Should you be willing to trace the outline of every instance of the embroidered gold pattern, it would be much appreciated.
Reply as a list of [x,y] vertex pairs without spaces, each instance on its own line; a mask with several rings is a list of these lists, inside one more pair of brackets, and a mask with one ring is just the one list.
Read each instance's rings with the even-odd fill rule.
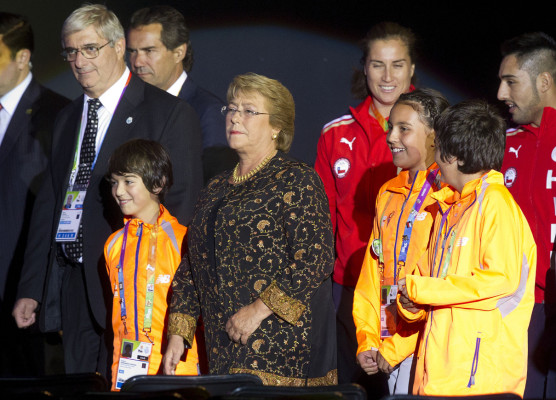
[[260,347],[264,344],[264,340],[262,339],[258,339],[253,342],[252,347],[255,351],[255,352],[259,352]]
[[188,315],[184,314],[176,313],[170,313],[168,321],[168,335],[178,335],[184,338],[190,346],[192,345],[195,332],[196,328],[196,320],[192,317]]
[[261,294],[260,298],[269,308],[288,323],[295,324],[305,310],[306,306],[302,304],[298,301],[288,296],[280,289],[274,280]]
[[287,204],[291,204],[292,202],[292,198],[294,194],[294,193],[290,191],[285,194],[283,198],[285,203]]
[[260,292],[263,286],[264,285],[265,285],[267,281],[260,279],[262,280],[257,280],[254,284],[254,289],[258,292]]
[[330,371],[323,377],[310,378],[306,379],[302,378],[286,377],[262,371],[243,368],[230,368],[230,374],[247,373],[255,375],[262,379],[263,385],[272,386],[288,386],[293,387],[316,386],[324,386],[337,385],[337,370],[335,369]]
[[294,258],[296,261],[301,260],[303,256],[306,252],[307,251],[303,249],[299,249],[294,255]]
[[257,229],[262,232],[266,227],[270,225],[270,222],[267,220],[261,220],[257,225]]

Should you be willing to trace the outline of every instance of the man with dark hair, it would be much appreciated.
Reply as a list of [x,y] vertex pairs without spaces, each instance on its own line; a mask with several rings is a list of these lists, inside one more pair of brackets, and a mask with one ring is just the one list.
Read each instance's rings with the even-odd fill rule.
[[[39,323],[42,331],[56,331],[62,329],[66,373],[98,371],[107,375],[112,339],[104,337],[104,330],[109,320],[107,305],[112,303],[110,284],[106,279],[103,248],[106,238],[123,224],[122,212],[112,199],[109,184],[104,178],[109,157],[118,146],[132,138],[141,138],[157,141],[168,149],[174,169],[174,185],[167,194],[166,206],[181,223],[188,224],[202,183],[200,154],[201,148],[201,135],[198,117],[189,105],[132,75],[125,63],[125,36],[123,28],[115,14],[101,4],[81,6],[66,19],[62,28],[63,55],[84,92],[59,114],[54,128],[51,157],[43,184],[33,211],[23,267],[13,314],[19,327],[27,327],[35,321],[40,303]],[[73,199],[70,210],[63,209],[70,194]]]
[[538,263],[535,290],[535,304],[529,330],[529,360],[527,380],[524,398],[529,399],[556,398],[556,347],[553,339],[556,334],[556,297],[554,256],[554,240],[556,227],[556,139],[556,40],[542,32],[535,32],[520,35],[505,42],[502,46],[502,60],[499,72],[500,84],[497,98],[507,104],[513,121],[520,126],[508,130],[504,161],[501,171],[504,175],[506,185],[522,209],[532,229],[538,248]]
[[195,110],[200,118],[203,137],[203,166],[205,183],[211,177],[224,170],[232,168],[237,161],[237,155],[227,145],[224,120],[220,112],[224,103],[218,97],[197,85],[188,74],[191,70],[193,63],[193,51],[184,17],[179,11],[170,6],[160,5],[140,9],[132,15],[130,27],[127,34],[127,50],[132,71],[145,81],[158,87],[188,102]]
[[436,217],[427,254],[417,262],[417,268],[398,283],[399,300],[403,317],[409,321],[428,321],[422,329],[416,364],[413,393],[421,395],[462,396],[511,392],[523,396],[527,371],[527,330],[534,302],[534,289],[536,258],[536,248],[531,231],[525,217],[504,184],[502,174],[496,170],[502,164],[506,123],[493,107],[482,101],[472,100],[457,104],[445,110],[435,123],[436,161],[440,169],[441,180],[448,185],[431,195],[439,207]]
[[24,246],[28,235],[30,214],[38,191],[43,179],[52,139],[52,131],[56,115],[69,101],[63,97],[47,89],[38,83],[31,72],[31,59],[34,48],[34,38],[31,26],[24,16],[4,12],[0,12],[0,194],[0,220],[3,227],[0,231],[0,303],[2,327],[0,331],[0,340],[4,343],[9,343],[1,353],[0,375],[13,374],[39,375],[44,372],[42,342],[41,336],[27,332],[19,332],[9,314],[14,304],[15,293],[22,263]]

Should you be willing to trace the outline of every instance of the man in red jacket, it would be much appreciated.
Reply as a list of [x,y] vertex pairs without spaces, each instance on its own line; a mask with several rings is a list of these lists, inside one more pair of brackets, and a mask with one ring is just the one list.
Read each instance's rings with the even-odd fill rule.
[[556,398],[556,347],[551,339],[556,333],[556,297],[553,254],[556,229],[556,81],[556,41],[545,33],[537,32],[524,34],[509,40],[502,45],[502,60],[499,72],[500,83],[498,99],[505,102],[514,122],[520,126],[507,131],[505,156],[501,171],[504,175],[505,183],[526,216],[538,247],[538,261],[535,288],[535,304],[529,328],[529,360],[527,381],[524,399]]

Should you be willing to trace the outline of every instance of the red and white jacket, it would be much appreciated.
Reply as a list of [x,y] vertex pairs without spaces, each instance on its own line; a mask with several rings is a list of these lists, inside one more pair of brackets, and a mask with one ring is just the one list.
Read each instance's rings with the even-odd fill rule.
[[549,302],[556,302],[556,299],[545,299],[546,279],[554,246],[554,239],[556,232],[556,109],[549,107],[545,107],[540,127],[536,128],[530,125],[521,126],[517,129],[507,130],[505,155],[501,171],[504,176],[504,182],[522,210],[531,228],[538,249],[537,270],[535,286],[535,299],[536,303]]
[[315,168],[323,181],[328,198],[335,237],[336,258],[333,276],[334,281],[345,286],[355,287],[358,279],[368,241],[372,230],[375,213],[375,201],[380,187],[387,181],[396,176],[397,170],[393,163],[391,152],[386,142],[386,133],[375,118],[370,115],[369,109],[372,98],[368,98],[355,108],[350,107],[350,113],[332,121],[324,126],[318,144]]

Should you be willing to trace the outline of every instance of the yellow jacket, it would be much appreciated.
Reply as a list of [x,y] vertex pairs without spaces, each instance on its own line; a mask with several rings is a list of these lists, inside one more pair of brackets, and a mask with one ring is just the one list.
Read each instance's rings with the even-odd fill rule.
[[[377,198],[374,225],[354,294],[353,314],[358,344],[357,354],[374,348],[379,349],[383,356],[393,367],[415,352],[419,327],[399,319],[395,334],[381,341],[381,297],[380,293],[382,276],[379,258],[372,248],[373,240],[380,239],[382,246],[385,284],[393,284],[396,269],[396,281],[406,276],[405,267],[395,267],[399,255],[406,222],[429,172],[438,167],[434,164],[426,171],[420,171],[410,183],[408,171],[403,171],[396,177],[385,183],[381,188]],[[416,216],[407,254],[406,267],[415,266],[416,262],[427,249],[436,207],[429,195],[437,188],[434,184]]]
[[[429,395],[469,395],[511,392],[523,395],[527,371],[527,332],[534,301],[534,286],[536,266],[536,245],[525,217],[503,183],[503,177],[499,172],[491,171],[478,179],[468,182],[460,195],[448,186],[432,195],[440,204],[440,211],[436,217],[432,241],[427,255],[418,264],[417,275],[407,275],[406,280],[407,291],[411,301],[430,306],[420,342],[413,393]],[[410,313],[404,312],[405,317],[411,317]],[[443,264],[447,268],[443,275]]]
[[[129,223],[123,272],[124,276],[124,292],[127,314],[126,322],[127,334],[125,334],[121,316],[120,298],[118,284],[118,268],[123,241],[123,228],[111,235],[105,245],[105,257],[113,296],[112,324],[114,335],[114,348],[112,370],[112,389],[115,390],[117,373],[121,350],[122,338],[150,342],[143,330],[147,278],[146,269],[149,246],[149,238],[153,225],[147,224],[136,218],[124,221]],[[148,335],[154,343],[151,352],[148,375],[156,375],[161,367],[163,341],[166,342],[166,331],[165,322],[168,305],[169,292],[174,275],[181,261],[182,244],[187,228],[182,225],[161,205],[161,211],[157,222],[158,228],[156,244],[156,254],[152,328]],[[176,369],[176,375],[198,375],[198,357],[196,340],[188,351],[186,361],[179,363]],[[136,252],[139,245],[139,260],[136,264]]]

